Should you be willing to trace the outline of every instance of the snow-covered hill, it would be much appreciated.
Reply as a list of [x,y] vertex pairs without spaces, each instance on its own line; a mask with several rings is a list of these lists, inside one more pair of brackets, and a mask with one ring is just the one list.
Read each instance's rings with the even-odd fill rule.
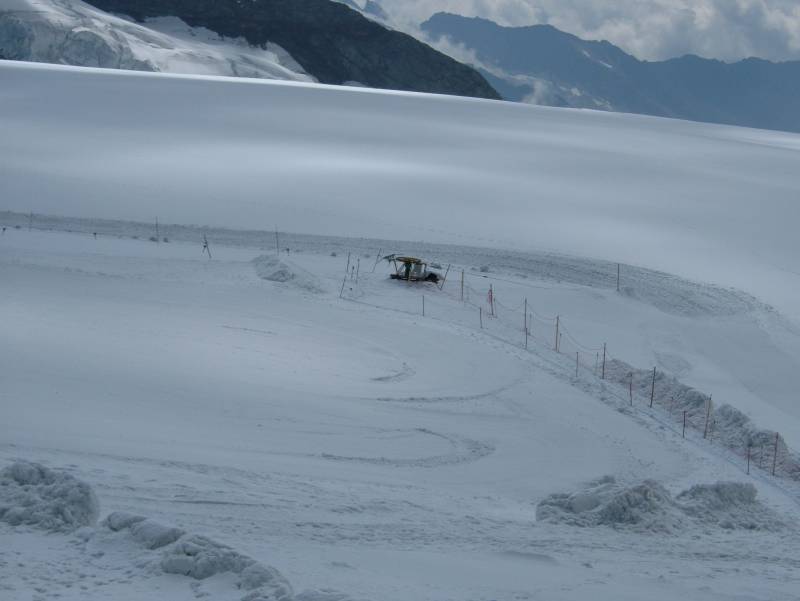
[[[800,329],[797,324],[798,136],[625,115],[534,107],[492,101],[284,82],[142,73],[0,61],[0,211],[0,260],[0,597],[54,596],[64,600],[152,598],[279,601],[552,599],[556,601],[791,599],[797,588],[799,482],[790,471],[800,446]],[[376,257],[394,251],[420,254],[452,268],[442,288],[396,282]]]
[[141,24],[99,10],[79,0],[5,0],[0,8],[0,58],[84,66],[195,74],[220,75],[303,81],[313,81],[283,48],[268,43],[266,49],[251,46],[241,39],[227,39],[201,27],[191,27],[175,17],[152,18]]

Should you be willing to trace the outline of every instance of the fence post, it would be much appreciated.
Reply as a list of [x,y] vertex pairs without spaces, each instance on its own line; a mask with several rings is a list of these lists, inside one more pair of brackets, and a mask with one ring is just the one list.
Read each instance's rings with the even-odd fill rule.
[[494,297],[493,289],[493,285],[491,284],[490,283],[490,288],[489,295],[491,312],[491,316],[495,316]]
[[442,282],[439,288],[441,290],[443,290],[443,287],[445,283],[450,270],[451,266],[452,265],[448,264],[445,274],[442,280]]
[[706,417],[705,421],[703,438],[706,439],[708,434],[708,430],[710,414],[711,410],[711,396],[708,397],[707,404]]
[[482,316],[482,307],[479,307],[479,312],[480,328],[483,329]]
[[378,263],[380,259],[381,251],[382,253],[382,248],[379,248],[379,250],[376,256],[376,259],[374,265],[372,269],[372,273],[374,273]]
[[772,471],[772,475],[775,476],[776,470],[777,460],[778,446],[779,438],[779,434],[780,433],[776,432],[775,437],[774,449],[773,460]]
[[527,302],[527,297],[524,300],[524,319],[525,341],[525,348],[527,351],[528,345],[528,325]]
[[355,280],[356,284],[358,284],[358,282],[360,271],[360,258],[361,257],[357,258],[357,264]]
[[342,298],[343,294],[343,291],[347,280],[347,276],[345,276],[342,284],[339,297]]
[[632,407],[633,403],[632,386],[633,376],[633,372],[629,372],[629,396],[630,404]]
[[603,346],[602,370],[602,372],[601,379],[605,379],[606,354],[606,343],[604,343]]
[[575,375],[576,379],[578,378],[579,362],[579,352],[576,352],[576,368]]
[[349,274],[350,272],[350,264],[351,254],[352,253],[348,252],[347,262],[346,269],[346,273]]
[[555,335],[554,348],[557,353],[559,349],[558,340],[559,342],[559,322],[560,316],[557,315],[555,325]]
[[683,421],[682,438],[685,438],[685,434],[687,417],[687,412],[685,409],[683,412]]
[[619,292],[620,290],[620,263],[618,263],[617,266],[617,272],[616,291]]
[[653,375],[651,389],[650,405],[651,409],[653,407],[654,397],[654,390],[656,375],[656,367],[654,367],[653,371]]
[[461,300],[463,303],[464,299],[464,271],[462,268],[461,277]]
[[425,317],[425,297],[426,296],[422,295],[422,316]]
[[750,464],[751,448],[749,444],[748,445],[746,450],[746,454],[747,466],[746,472],[749,476],[750,472]]

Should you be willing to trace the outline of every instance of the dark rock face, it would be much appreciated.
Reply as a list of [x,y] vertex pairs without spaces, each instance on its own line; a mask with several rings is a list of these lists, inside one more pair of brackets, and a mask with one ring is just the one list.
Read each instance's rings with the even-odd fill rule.
[[800,112],[796,107],[796,100],[800,95],[800,62],[774,63],[758,59],[748,59],[732,64],[690,56],[659,62],[640,61],[608,42],[587,41],[545,25],[512,28],[500,26],[491,21],[438,12],[421,27],[433,40],[445,36],[473,50],[478,58],[492,73],[484,72],[488,80],[507,100],[522,100],[535,95],[536,103],[627,112],[800,132]]
[[353,81],[376,88],[417,91],[499,99],[499,95],[477,71],[452,59],[409,36],[386,28],[340,3],[324,0],[90,0],[91,4],[102,10],[127,15],[138,20],[160,16],[177,16],[192,26],[202,26],[224,36],[245,38],[252,45],[262,45],[269,41],[280,45],[309,73],[323,83],[340,84]]

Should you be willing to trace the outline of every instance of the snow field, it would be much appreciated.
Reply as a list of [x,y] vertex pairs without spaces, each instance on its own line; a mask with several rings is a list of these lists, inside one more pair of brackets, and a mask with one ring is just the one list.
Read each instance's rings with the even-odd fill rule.
[[[574,382],[566,356],[555,355],[536,327],[529,352],[506,341],[515,330],[500,313],[479,330],[473,305],[462,305],[452,270],[442,291],[426,286],[426,318],[421,318],[421,289],[388,280],[385,263],[372,270],[377,249],[358,251],[362,272],[338,299],[347,257],[320,239],[314,252],[297,249],[277,260],[264,258],[274,240],[265,237],[263,248],[215,245],[213,261],[201,254],[200,242],[159,244],[138,240],[10,229],[0,238],[4,345],[0,359],[6,368],[0,400],[11,418],[0,425],[0,460],[24,458],[70,469],[95,487],[104,512],[127,512],[214,540],[283,573],[302,599],[334,599],[338,590],[352,598],[408,599],[582,598],[663,598],[724,599],[735,593],[761,599],[789,598],[796,585],[797,538],[791,528],[728,528],[675,509],[680,492],[699,484],[714,492],[717,480],[746,482],[742,469],[703,444],[686,443],[645,412],[625,413],[584,373]],[[193,580],[148,572],[153,550],[114,543],[101,549],[0,525],[11,546],[0,555],[4,583],[18,596],[35,587],[66,598],[112,598],[126,590],[188,599],[204,594],[239,600],[235,575],[215,574],[193,587]],[[621,496],[650,479],[669,493],[664,510],[684,521],[667,539],[643,536],[634,528],[583,528],[537,520],[537,504],[564,491],[580,491],[603,474],[613,474]],[[488,250],[469,278],[473,302],[486,303],[480,274],[490,275],[501,305],[514,309],[510,296],[524,289],[541,314],[571,298],[565,322],[603,331],[590,317],[625,312],[636,321],[658,315],[667,324],[702,321],[695,317],[674,318],[646,303],[595,288],[500,271]],[[741,498],[720,513],[738,508],[755,520],[796,521],[797,503],[769,481],[753,478],[761,503]],[[104,584],[83,583],[76,574],[88,563]],[[49,581],[35,570],[44,561],[59,567]],[[27,568],[10,571],[12,557],[23,557]],[[295,283],[311,278],[322,293]]]

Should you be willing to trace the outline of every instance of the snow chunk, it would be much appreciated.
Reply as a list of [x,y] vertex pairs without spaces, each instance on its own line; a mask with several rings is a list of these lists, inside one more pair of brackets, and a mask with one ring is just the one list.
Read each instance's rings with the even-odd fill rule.
[[161,561],[161,568],[167,573],[187,575],[197,579],[204,579],[219,573],[228,572],[239,574],[239,587],[250,592],[243,597],[243,601],[290,601],[293,597],[293,591],[287,580],[274,568],[259,563],[225,545],[199,535],[187,535],[166,551]]
[[261,255],[252,260],[257,274],[261,279],[281,283],[287,283],[299,288],[310,292],[319,293],[324,290],[315,276],[307,271],[277,257],[269,255]]
[[133,524],[147,519],[145,517],[124,512],[113,512],[106,517],[101,524],[116,532],[128,528]]
[[640,484],[628,487],[620,487],[611,476],[591,482],[580,492],[551,494],[537,505],[537,520],[583,527],[605,526],[642,532],[675,532],[692,525],[715,525],[729,529],[778,530],[784,523],[770,510],[756,500],[757,489],[750,483],[724,482],[696,485],[674,497],[662,484],[653,480],[646,480]]
[[49,469],[40,464],[21,461],[9,466],[0,471],[0,519],[12,525],[30,525],[53,531],[70,532],[95,523],[99,513],[99,504],[91,486],[67,473]]

